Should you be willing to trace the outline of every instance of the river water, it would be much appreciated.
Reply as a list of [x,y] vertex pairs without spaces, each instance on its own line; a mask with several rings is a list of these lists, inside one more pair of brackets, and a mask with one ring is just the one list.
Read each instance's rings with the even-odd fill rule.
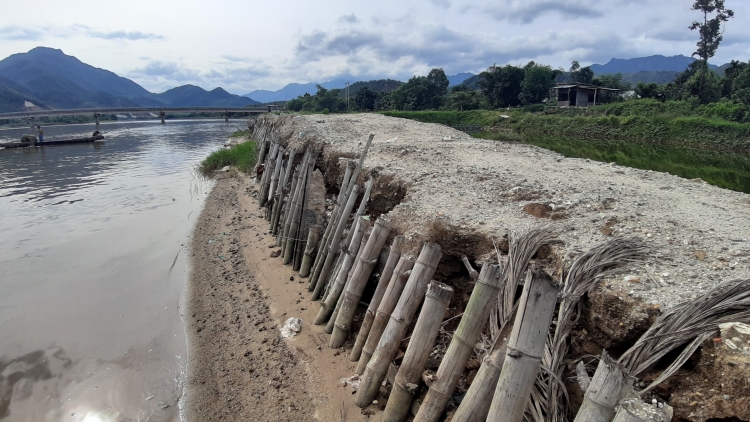
[[[100,143],[0,150],[0,421],[179,421],[187,357],[185,335],[181,318],[184,287],[187,279],[189,235],[211,185],[194,175],[193,168],[203,157],[221,146],[242,122],[196,121],[171,121],[164,125],[148,122],[100,124],[106,140]],[[45,126],[45,140],[66,139],[87,136],[96,128],[92,125]],[[0,143],[16,140],[30,129],[0,130]]]

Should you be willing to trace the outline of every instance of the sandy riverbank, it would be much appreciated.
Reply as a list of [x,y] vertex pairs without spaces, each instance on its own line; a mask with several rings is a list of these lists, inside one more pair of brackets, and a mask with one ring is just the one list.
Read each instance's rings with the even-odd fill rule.
[[[277,248],[268,248],[275,243],[267,233],[267,224],[258,207],[255,197],[256,187],[247,176],[237,173],[223,173],[218,179],[195,228],[191,250],[193,267],[188,290],[188,308],[185,318],[189,341],[188,394],[186,402],[186,415],[190,421],[319,421],[361,420],[366,418],[351,400],[351,389],[338,386],[339,377],[353,375],[356,363],[349,361],[346,353],[328,348],[327,336],[321,328],[310,324],[318,310],[318,305],[310,303],[307,293],[307,283],[298,280],[291,268],[268,256]],[[279,329],[290,315],[303,319],[302,330],[296,337],[283,339]]]

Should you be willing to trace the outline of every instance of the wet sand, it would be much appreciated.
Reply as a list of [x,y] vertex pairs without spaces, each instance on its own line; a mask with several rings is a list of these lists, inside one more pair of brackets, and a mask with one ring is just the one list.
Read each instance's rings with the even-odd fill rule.
[[[319,310],[319,302],[310,302],[306,279],[300,280],[290,267],[281,265],[280,258],[271,258],[270,253],[276,250],[274,237],[267,234],[268,224],[257,204],[257,187],[246,175],[231,172],[220,174],[195,228],[191,248],[192,270],[189,284],[186,322],[189,344],[187,416],[190,421],[224,420],[235,421],[346,421],[370,420],[371,409],[360,410],[353,404],[351,387],[340,387],[339,378],[353,376],[357,363],[349,361],[347,351],[330,349],[327,344],[329,336],[323,332],[323,327],[310,324]],[[302,318],[302,331],[293,338],[281,338],[280,329],[288,317]]]

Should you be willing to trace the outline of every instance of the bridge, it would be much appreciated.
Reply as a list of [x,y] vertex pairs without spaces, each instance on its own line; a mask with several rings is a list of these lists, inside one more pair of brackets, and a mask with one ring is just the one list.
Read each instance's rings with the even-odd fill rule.
[[212,113],[223,114],[225,117],[225,121],[228,121],[229,115],[234,113],[247,114],[255,114],[266,113],[277,110],[282,110],[283,107],[275,105],[267,105],[269,106],[237,107],[232,108],[224,107],[173,107],[151,108],[102,108],[80,109],[63,109],[49,110],[29,111],[6,113],[0,113],[0,120],[19,119],[32,119],[41,117],[88,115],[95,118],[98,125],[100,115],[113,114],[136,113],[150,113],[160,115],[162,123],[164,123],[166,114],[179,114]]

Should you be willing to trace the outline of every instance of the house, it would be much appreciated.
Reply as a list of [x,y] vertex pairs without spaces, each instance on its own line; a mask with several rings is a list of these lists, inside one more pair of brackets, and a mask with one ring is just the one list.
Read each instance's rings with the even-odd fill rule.
[[560,107],[588,107],[599,103],[603,93],[620,92],[618,89],[607,88],[595,85],[579,83],[559,83],[553,89],[557,95],[557,105]]

